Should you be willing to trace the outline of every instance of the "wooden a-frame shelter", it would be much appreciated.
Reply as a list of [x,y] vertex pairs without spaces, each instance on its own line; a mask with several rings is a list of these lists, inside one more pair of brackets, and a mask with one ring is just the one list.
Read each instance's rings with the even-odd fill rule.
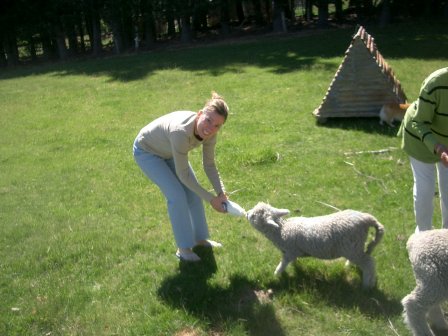
[[399,81],[395,76],[392,70],[378,50],[373,37],[368,34],[362,26],[360,26],[345,54],[344,58],[337,71],[332,81],[320,106],[314,110],[313,114],[317,117],[318,121],[323,122],[328,118],[339,117],[374,117],[378,116],[382,105],[388,103],[402,103],[406,102],[406,96]]

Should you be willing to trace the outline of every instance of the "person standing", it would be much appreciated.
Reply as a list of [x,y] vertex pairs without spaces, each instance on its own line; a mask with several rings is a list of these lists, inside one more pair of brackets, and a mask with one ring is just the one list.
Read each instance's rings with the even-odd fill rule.
[[[140,130],[134,142],[133,149],[134,159],[145,175],[158,186],[166,198],[169,216],[177,248],[176,255],[180,260],[192,262],[200,261],[200,257],[191,248],[198,245],[220,248],[221,244],[208,239],[209,233],[204,209],[203,201],[207,201],[216,212],[225,212],[223,204],[228,198],[222,181],[215,163],[215,148],[217,141],[217,134],[227,119],[229,108],[223,97],[212,91],[212,97],[208,100],[203,108],[197,112],[189,111],[175,111],[162,116],[154,120]],[[215,193],[211,193],[201,186],[196,177],[187,155],[191,150],[202,145],[202,158],[204,170],[213,188]]]
[[409,156],[414,180],[413,191],[416,232],[433,229],[432,221],[434,209],[433,200],[435,193],[436,179],[437,177],[442,217],[442,227],[448,229],[448,68],[443,68],[433,72],[424,80],[417,100],[411,104],[407,110],[398,134],[402,137],[402,147]]

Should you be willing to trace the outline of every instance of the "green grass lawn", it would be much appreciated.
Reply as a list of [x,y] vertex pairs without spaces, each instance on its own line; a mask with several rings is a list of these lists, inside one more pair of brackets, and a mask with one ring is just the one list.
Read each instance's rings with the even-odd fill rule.
[[[84,60],[3,71],[0,75],[0,335],[281,335],[409,335],[402,321],[400,300],[415,286],[405,247],[406,239],[414,230],[412,199],[412,175],[407,156],[399,149],[400,139],[395,136],[397,129],[379,125],[377,119],[337,119],[320,126],[311,113],[321,102],[356,29],[326,30],[314,35],[268,36],[252,40],[92,60]],[[301,260],[289,266],[285,275],[279,278],[272,274],[282,255],[243,219],[220,214],[206,207],[212,238],[223,243],[223,249],[197,251],[204,260],[196,265],[179,265],[164,200],[157,188],[146,179],[132,159],[132,143],[140,128],[156,117],[177,109],[200,110],[213,89],[225,97],[232,111],[218,138],[217,161],[225,184],[233,199],[248,210],[260,200],[292,210],[294,215],[313,216],[333,212],[328,205],[371,212],[386,226],[384,241],[374,250],[379,281],[375,290],[362,291],[359,271],[353,268],[345,269],[343,261]],[[422,81],[431,71],[448,65],[448,34],[443,23],[416,22],[383,28],[366,27],[397,76],[410,100],[416,99]],[[191,159],[201,181],[209,187],[200,166],[200,150],[191,153]],[[392,148],[384,154],[349,154],[358,151],[369,151]],[[440,212],[436,205],[435,224],[440,226]]]

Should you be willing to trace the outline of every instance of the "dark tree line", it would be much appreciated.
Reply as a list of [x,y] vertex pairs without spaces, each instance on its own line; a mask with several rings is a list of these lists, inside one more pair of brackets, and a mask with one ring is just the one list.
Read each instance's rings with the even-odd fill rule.
[[[176,39],[184,43],[189,43],[202,34],[212,33],[227,36],[237,27],[249,24],[268,28],[276,32],[286,32],[290,26],[300,21],[305,22],[314,20],[324,26],[330,19],[341,22],[349,14],[361,20],[367,18],[378,20],[380,24],[387,24],[397,17],[448,16],[448,0],[0,0],[0,67],[16,65],[23,61],[52,60],[63,60],[78,55],[88,54],[98,56],[107,51],[113,51],[117,54],[136,49],[146,50],[154,48],[159,41]],[[313,9],[317,9],[318,15],[314,18]],[[328,8],[332,8],[331,15]]]

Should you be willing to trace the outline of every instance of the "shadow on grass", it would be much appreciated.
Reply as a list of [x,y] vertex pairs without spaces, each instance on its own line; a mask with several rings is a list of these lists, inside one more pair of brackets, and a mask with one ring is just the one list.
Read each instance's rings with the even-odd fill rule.
[[401,123],[395,120],[394,127],[390,127],[389,125],[379,125],[379,118],[375,117],[357,118],[352,117],[348,118],[339,118],[328,118],[323,124],[316,120],[316,124],[318,127],[335,128],[346,130],[354,130],[361,131],[367,133],[371,133],[380,134],[391,137],[396,137]]
[[[272,284],[272,287],[277,294],[282,293],[296,293],[297,290],[311,292],[315,301],[320,303],[324,302],[328,305],[348,309],[356,308],[363,314],[367,316],[388,318],[391,316],[397,316],[402,314],[402,306],[399,299],[388,298],[383,292],[376,287],[371,289],[363,289],[361,285],[361,278],[358,283],[347,279],[348,274],[353,271],[344,269],[340,272],[331,272],[331,274],[327,274],[319,268],[313,267],[307,267],[305,268],[297,262],[292,265],[294,269],[294,275],[290,276],[284,273],[277,282]],[[360,271],[356,270],[361,277]]]
[[179,262],[180,273],[165,279],[158,290],[158,294],[165,302],[173,307],[183,309],[209,324],[211,329],[219,333],[228,328],[228,324],[242,324],[249,335],[271,336],[272,335],[281,336],[285,334],[276,316],[274,308],[271,304],[263,300],[262,296],[254,289],[258,286],[244,277],[232,277],[227,288],[210,285],[208,281],[217,270],[216,264],[212,249],[202,248],[196,248],[195,252],[201,257],[202,261],[198,263]]
[[20,68],[15,71],[6,71],[0,78],[8,78],[50,73],[54,73],[54,76],[82,75],[93,76],[108,76],[111,81],[118,81],[127,82],[141,79],[160,71],[173,69],[192,72],[198,75],[210,75],[215,77],[228,73],[242,74],[244,70],[244,66],[249,65],[267,69],[271,72],[278,74],[288,73],[304,69],[308,69],[317,63],[324,69],[334,70],[337,64],[328,64],[320,60],[323,58],[342,57],[353,33],[353,29],[334,29],[314,33],[310,36],[291,35],[290,38],[283,38],[277,35],[262,36],[257,40],[247,41],[243,39],[225,44],[209,45],[184,46],[178,49],[170,49],[133,54],[112,56],[101,59],[90,59],[45,65]]
[[[199,44],[187,45],[179,49],[175,49],[109,57],[102,59],[90,59],[27,67],[5,71],[0,77],[2,79],[48,73],[55,73],[55,76],[77,75],[81,74],[91,76],[108,75],[112,81],[130,81],[142,79],[159,71],[169,69],[178,69],[216,76],[225,73],[241,73],[244,64],[265,68],[277,74],[307,70],[317,63],[323,69],[336,70],[338,64],[333,62],[328,65],[326,59],[338,57],[342,59],[356,30],[354,27],[307,31],[289,34],[262,36],[254,41],[230,40],[224,44],[208,45]],[[385,58],[447,59],[448,41],[445,26],[447,22],[431,20],[393,25],[383,29],[376,26],[366,26],[367,31],[374,36],[380,50]]]

